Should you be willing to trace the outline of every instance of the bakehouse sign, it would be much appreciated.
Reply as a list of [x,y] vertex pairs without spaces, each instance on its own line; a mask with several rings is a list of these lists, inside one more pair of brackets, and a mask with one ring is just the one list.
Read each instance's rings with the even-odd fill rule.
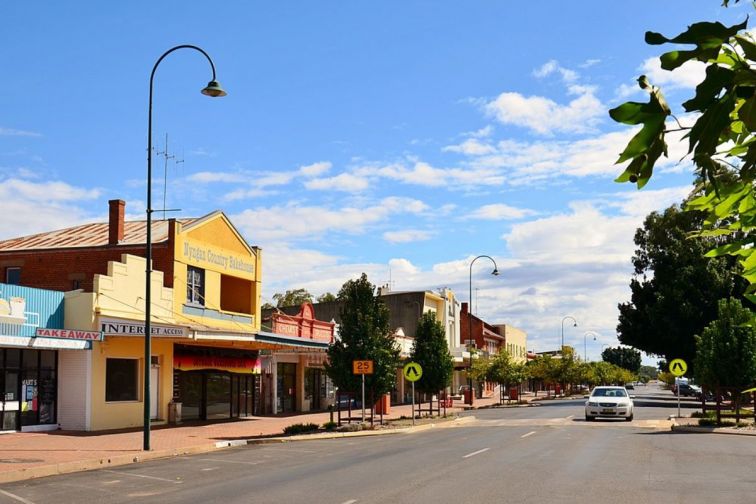
[[[145,332],[144,324],[120,320],[104,318],[100,320],[100,330],[107,336],[126,336],[143,337]],[[178,338],[187,337],[187,328],[181,327],[156,324],[151,324],[151,333],[152,337],[161,337]]]
[[244,272],[251,274],[254,273],[254,264],[237,257],[220,253],[206,247],[200,247],[193,245],[188,242],[184,242],[183,250],[183,254],[185,258],[198,262],[206,262],[220,267],[226,270],[232,270]]

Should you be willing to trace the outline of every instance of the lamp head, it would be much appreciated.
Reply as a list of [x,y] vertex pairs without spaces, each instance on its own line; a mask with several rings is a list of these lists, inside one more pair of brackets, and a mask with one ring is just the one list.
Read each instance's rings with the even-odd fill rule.
[[573,327],[577,327],[578,323],[577,325],[577,322],[574,322]]
[[492,270],[492,275],[497,276],[499,275],[499,272],[497,268],[494,268],[493,272]]
[[213,80],[209,82],[207,86],[200,91],[204,95],[212,97],[222,97],[227,95],[227,93],[220,85],[218,81]]

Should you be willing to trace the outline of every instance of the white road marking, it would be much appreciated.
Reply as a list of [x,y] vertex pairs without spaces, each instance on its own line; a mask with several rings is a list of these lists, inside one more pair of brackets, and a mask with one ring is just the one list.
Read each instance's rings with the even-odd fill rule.
[[527,433],[519,437],[524,438],[525,438],[530,436],[536,433],[536,431],[531,431]]
[[565,416],[565,420],[569,420],[574,418],[575,415],[570,415],[566,417]]
[[25,504],[34,504],[33,502],[14,494],[0,489],[0,494],[2,494]]
[[341,504],[353,504],[357,502],[357,500],[353,499],[351,500],[345,501],[345,502]]
[[208,467],[210,468],[204,468],[200,470],[202,471],[213,471],[219,469],[218,467]]
[[169,479],[152,476],[133,473],[117,471],[109,470],[101,470],[105,472],[127,476],[130,476],[167,482],[178,484],[183,483],[180,481]]
[[491,449],[489,448],[485,448],[468,454],[462,457],[464,458],[468,458],[485,452]]

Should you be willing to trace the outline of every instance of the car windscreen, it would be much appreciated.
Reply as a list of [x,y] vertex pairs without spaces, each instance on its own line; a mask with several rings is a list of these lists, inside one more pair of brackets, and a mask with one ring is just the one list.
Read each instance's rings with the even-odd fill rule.
[[593,397],[627,397],[627,392],[623,389],[618,388],[616,389],[595,389],[592,394]]

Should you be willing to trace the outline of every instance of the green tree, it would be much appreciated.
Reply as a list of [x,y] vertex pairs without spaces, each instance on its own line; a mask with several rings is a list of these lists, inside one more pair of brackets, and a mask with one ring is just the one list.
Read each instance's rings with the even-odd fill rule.
[[436,319],[435,313],[425,312],[422,316],[418,324],[411,352],[411,360],[420,364],[423,370],[422,378],[414,385],[419,391],[427,393],[436,393],[448,387],[451,383],[453,372],[453,359],[449,350],[443,325]]
[[488,380],[508,388],[518,386],[528,378],[528,372],[525,363],[519,363],[514,361],[506,350],[502,350],[495,355],[491,361],[487,376]]
[[752,232],[756,223],[756,199],[754,184],[756,177],[756,72],[756,40],[747,30],[747,20],[729,27],[717,22],[696,22],[677,36],[668,38],[659,33],[647,32],[644,38],[649,45],[680,44],[688,46],[685,51],[676,49],[660,55],[661,68],[672,71],[691,59],[706,64],[705,78],[696,86],[695,95],[682,103],[682,109],[696,119],[692,125],[682,123],[674,116],[660,89],[652,85],[644,75],[638,79],[640,87],[649,93],[649,102],[627,102],[609,111],[610,117],[621,123],[641,127],[618,158],[617,163],[629,162],[616,181],[636,183],[639,189],[647,184],[660,157],[667,154],[666,135],[673,131],[683,131],[688,142],[688,154],[695,166],[698,179],[697,197],[687,203],[686,209],[702,211],[705,215],[700,236],[716,237],[724,241],[706,255],[712,257],[731,254],[738,259],[743,269],[742,275],[750,285],[747,294],[749,300],[756,301],[756,249]]
[[752,312],[744,307],[738,299],[731,299],[719,301],[718,318],[707,326],[701,335],[696,337],[697,353],[695,364],[695,375],[698,382],[708,387],[748,387],[753,385],[756,380],[756,329],[752,324]]
[[319,303],[328,302],[332,302],[337,300],[336,296],[330,292],[327,292],[317,297],[317,302]]
[[732,258],[708,258],[703,255],[716,244],[711,238],[690,238],[689,234],[702,230],[704,215],[700,212],[684,212],[674,205],[662,213],[652,212],[645,220],[643,228],[637,230],[634,240],[637,247],[633,258],[634,274],[630,283],[631,300],[618,306],[620,314],[617,329],[620,342],[652,354],[661,355],[669,360],[680,357],[691,363],[695,355],[694,335],[700,332],[716,315],[717,301],[723,297],[742,295],[746,283],[737,278],[740,269]]
[[473,358],[471,366],[467,370],[468,377],[473,380],[480,383],[488,380],[492,363],[492,359],[480,356],[477,358]]
[[658,369],[654,366],[650,366],[642,365],[638,372],[640,380],[644,383],[646,383],[653,379],[657,379],[658,373]]
[[339,292],[338,299],[343,302],[340,312],[340,339],[330,346],[327,352],[329,359],[325,366],[327,374],[341,391],[356,393],[361,387],[361,377],[352,374],[352,364],[354,360],[372,360],[374,364],[374,374],[365,376],[366,394],[377,400],[379,396],[387,393],[394,388],[400,350],[391,334],[389,324],[389,311],[381,298],[374,295],[375,288],[363,273],[359,279],[346,282]]
[[624,347],[615,347],[617,348],[608,347],[602,353],[602,360],[610,363],[635,373],[639,371],[641,367],[641,353],[636,349]]
[[298,288],[300,289],[288,290],[284,294],[278,293],[274,294],[273,299],[277,302],[276,306],[280,308],[291,306],[298,306],[304,303],[312,303],[312,296],[305,288]]

